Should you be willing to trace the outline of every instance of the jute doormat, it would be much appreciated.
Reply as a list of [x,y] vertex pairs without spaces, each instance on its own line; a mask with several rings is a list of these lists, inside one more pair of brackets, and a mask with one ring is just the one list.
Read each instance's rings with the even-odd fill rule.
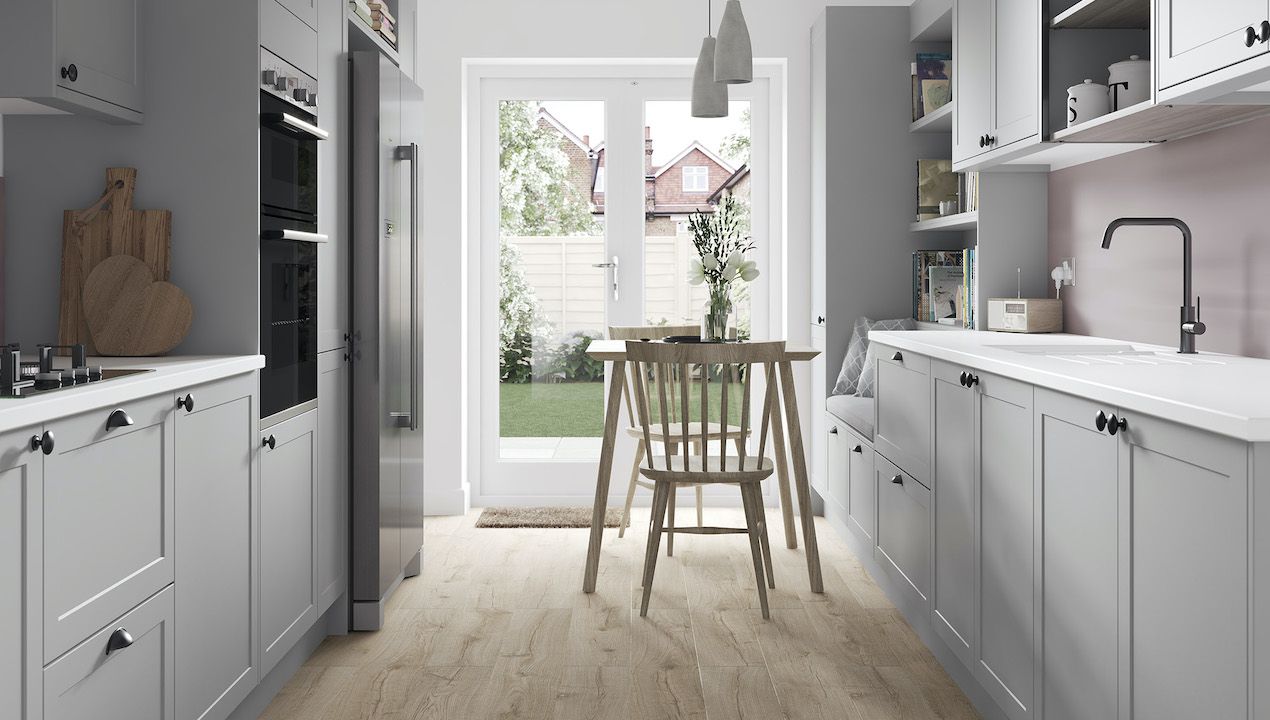
[[[553,506],[551,507],[490,507],[484,509],[474,525],[479,528],[590,528],[593,511],[592,507],[577,507]],[[608,508],[606,516],[605,528],[617,528],[621,517],[621,508]]]

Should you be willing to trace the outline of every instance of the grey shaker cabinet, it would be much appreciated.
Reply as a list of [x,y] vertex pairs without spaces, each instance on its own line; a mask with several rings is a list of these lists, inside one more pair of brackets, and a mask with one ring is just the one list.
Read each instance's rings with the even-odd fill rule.
[[879,454],[875,458],[875,478],[877,498],[877,543],[874,557],[891,573],[917,606],[926,607],[930,583],[930,523],[931,503],[930,492],[926,487]]
[[54,452],[44,457],[43,554],[44,662],[50,662],[82,640],[173,581],[174,513],[174,474],[171,436],[173,409],[169,394],[90,411],[49,423],[45,428],[56,437]]
[[1042,591],[1042,680],[1040,704],[1044,720],[1077,720],[1120,717],[1119,702],[1120,545],[1118,471],[1118,439],[1095,429],[1095,414],[1114,410],[1092,402],[1038,388],[1036,392],[1035,467],[1041,483],[1043,518],[1041,541],[1044,561]]
[[932,620],[936,631],[967,666],[971,665],[975,633],[975,532],[977,519],[976,502],[977,489],[975,440],[976,400],[975,391],[960,382],[965,368],[937,360],[932,362],[934,432],[933,437],[932,483],[933,491],[933,555]]
[[260,431],[260,601],[260,673],[265,675],[311,626],[318,616],[317,585],[317,513],[316,481],[318,443],[317,413],[315,409]]
[[988,148],[981,140],[991,130],[992,94],[992,28],[993,0],[956,0],[954,4],[953,65],[955,95],[953,149],[953,161],[963,161],[987,152]]
[[1041,3],[1012,0],[956,0],[954,7],[954,85],[956,89],[953,159],[955,168],[965,161],[1028,138],[1039,136],[1041,99],[1040,72]]
[[[174,673],[173,588],[169,586],[137,607],[100,630],[43,671],[44,697],[44,720],[171,720],[174,716]],[[130,644],[111,650],[112,637],[124,637],[130,639]]]
[[257,412],[254,376],[240,376],[177,393],[174,402],[176,489],[176,707],[178,720],[215,720],[226,717],[257,683],[254,562],[257,491],[253,469],[256,440],[253,425]]
[[827,501],[831,502],[844,514],[848,513],[850,501],[850,469],[847,457],[847,447],[849,440],[847,434],[847,424],[830,413],[826,413],[827,436],[826,440],[827,456],[827,471],[823,488],[817,489],[824,494]]
[[[1266,53],[1270,48],[1270,44],[1260,37],[1261,23],[1270,19],[1270,3],[1265,0],[1224,0],[1220,3],[1209,0],[1160,0],[1157,4],[1156,32],[1158,87],[1167,88]],[[1258,35],[1249,44],[1249,29]]]
[[316,30],[318,25],[317,16],[317,0],[276,0],[280,5],[285,8],[311,28]]
[[41,535],[41,505],[43,457],[39,449],[31,447],[31,438],[42,435],[42,427],[33,427],[0,435],[0,635],[10,639],[0,651],[0,718],[39,717],[42,698],[38,668],[43,664],[38,640],[42,632],[38,604],[27,604],[27,597],[39,595],[27,590],[27,580],[38,588],[42,563],[37,544],[25,539]]
[[876,484],[874,472],[875,455],[870,444],[857,434],[848,426],[846,430],[847,436],[846,451],[848,474],[848,526],[871,545],[874,541],[876,524]]
[[876,353],[875,410],[876,416],[874,446],[879,453],[921,482],[929,483],[930,444],[931,440],[930,358],[913,353],[904,352],[878,344]]
[[348,540],[348,514],[350,471],[350,437],[349,414],[350,391],[349,362],[344,351],[338,350],[318,354],[318,423],[319,457],[317,473],[317,518],[318,540],[317,553],[318,613],[324,613],[347,588]]

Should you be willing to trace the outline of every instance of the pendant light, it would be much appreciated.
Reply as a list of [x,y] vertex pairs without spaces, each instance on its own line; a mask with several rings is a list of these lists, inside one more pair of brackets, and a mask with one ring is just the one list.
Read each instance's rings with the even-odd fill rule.
[[701,49],[694,72],[692,100],[692,116],[696,118],[722,118],[728,116],[729,108],[727,84],[715,81],[716,38],[712,34],[711,0],[707,0],[708,10],[708,35],[703,39]]
[[753,79],[753,53],[750,35],[741,7],[740,0],[727,0],[725,11],[719,30],[716,46],[714,64],[715,80],[721,83],[734,84],[750,83]]

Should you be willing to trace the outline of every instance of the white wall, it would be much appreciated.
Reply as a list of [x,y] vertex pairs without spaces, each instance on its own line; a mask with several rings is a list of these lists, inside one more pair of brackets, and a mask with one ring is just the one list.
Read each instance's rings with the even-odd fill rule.
[[[424,364],[424,426],[428,464],[427,508],[433,515],[464,510],[467,468],[480,467],[467,461],[467,435],[477,431],[467,409],[479,407],[476,383],[454,382],[477,369],[477,358],[461,346],[464,336],[477,333],[477,299],[460,279],[469,269],[463,246],[463,93],[461,67],[463,58],[694,58],[706,31],[705,3],[688,0],[485,0],[478,2],[423,2],[419,18],[418,80],[426,95],[425,170],[423,174],[425,262],[422,274],[425,333],[430,342]],[[788,59],[786,125],[787,133],[787,220],[785,265],[788,277],[784,337],[793,342],[808,342],[809,332],[810,195],[810,28],[826,5],[909,5],[909,0],[747,0],[744,5],[757,57]],[[723,0],[714,0],[716,24],[722,12]],[[802,392],[804,416],[812,404]],[[801,386],[807,387],[804,368]]]

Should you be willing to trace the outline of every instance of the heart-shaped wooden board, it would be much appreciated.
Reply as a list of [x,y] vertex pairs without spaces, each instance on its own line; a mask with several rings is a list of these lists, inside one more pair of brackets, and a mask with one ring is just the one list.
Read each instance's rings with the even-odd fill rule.
[[83,312],[94,341],[96,353],[101,355],[134,357],[162,355],[176,347],[186,336],[192,323],[193,309],[190,300],[180,289],[170,283],[156,280],[146,263],[130,255],[115,255],[102,260],[90,273],[84,284],[82,296]]

